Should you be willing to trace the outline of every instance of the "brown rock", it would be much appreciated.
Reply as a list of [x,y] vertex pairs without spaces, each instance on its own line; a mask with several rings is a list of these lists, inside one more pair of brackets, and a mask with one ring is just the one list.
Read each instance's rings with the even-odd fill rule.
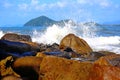
[[88,80],[120,80],[120,68],[115,67],[111,66],[101,65],[95,64],[91,70],[93,71],[91,72]]
[[40,66],[40,64],[42,60],[42,58],[41,57],[27,56],[25,57],[19,58],[14,62],[13,67],[14,71],[19,74],[22,76],[20,77],[28,77],[29,79],[30,80],[37,80],[38,78]]
[[40,71],[39,80],[88,80],[89,75],[89,71],[90,72],[93,65],[90,63],[83,63],[78,61],[70,60],[63,58],[61,58],[53,56],[45,56],[47,57],[43,58],[43,60],[41,64],[40,65]]
[[102,57],[96,61],[95,60],[95,64],[104,65],[108,65],[115,66],[120,68],[120,54],[112,54],[114,55],[109,55]]
[[72,50],[80,54],[88,54],[88,56],[91,51],[92,53],[92,50],[85,40],[82,39],[78,37],[73,34],[69,34],[63,38],[60,43],[60,49],[64,49],[64,48],[68,47],[72,48]]
[[20,78],[12,75],[8,76],[6,76],[1,79],[2,80],[24,80]]
[[66,59],[64,58],[60,58],[53,56],[46,56],[43,60],[41,64],[40,63],[41,68],[40,66],[40,71],[39,80],[120,80],[120,68],[114,67],[115,66],[104,65],[94,64],[87,62],[82,62],[71,60]]
[[41,58],[47,57],[45,56],[47,55],[42,52],[38,52],[36,55],[36,57],[43,57]]
[[18,77],[20,76],[14,72],[11,66],[13,61],[13,60],[12,56],[10,56],[0,61],[0,76],[13,75],[17,76]]
[[4,35],[1,39],[3,40],[16,41],[30,41],[31,43],[32,40],[30,36],[28,35],[21,35],[13,33],[8,33]]
[[106,51],[98,51],[98,52],[103,54],[105,55],[109,55],[116,54],[114,52]]

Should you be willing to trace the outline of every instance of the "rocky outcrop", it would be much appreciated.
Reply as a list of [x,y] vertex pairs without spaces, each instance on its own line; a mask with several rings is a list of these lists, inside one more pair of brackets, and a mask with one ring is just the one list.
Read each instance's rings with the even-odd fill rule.
[[7,33],[0,39],[3,40],[15,41],[19,42],[17,41],[26,41],[31,42],[32,40],[30,36],[28,35],[23,35],[12,33]]
[[91,51],[92,53],[92,50],[85,40],[82,39],[78,37],[73,34],[69,34],[63,38],[60,43],[60,49],[63,49],[67,47],[73,48],[71,49],[79,54],[88,54],[88,56]]
[[60,58],[53,56],[48,56],[44,58],[43,59],[43,60],[41,64],[40,65],[40,69],[39,80],[120,80],[120,68],[112,66],[106,65],[101,65],[88,62],[82,62],[71,60],[66,59],[64,58]]
[[39,44],[32,42],[28,41],[24,41],[0,40],[0,80],[46,80],[120,80],[120,54],[116,54],[108,51],[102,51],[94,52],[86,42],[73,34],[70,34],[63,38],[63,39],[60,44],[60,45],[55,43],[51,45],[41,44],[43,43]]

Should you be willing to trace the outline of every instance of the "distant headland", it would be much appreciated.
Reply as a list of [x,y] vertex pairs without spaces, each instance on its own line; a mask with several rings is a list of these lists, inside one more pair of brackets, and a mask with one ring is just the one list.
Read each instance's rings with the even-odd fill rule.
[[24,26],[50,26],[54,24],[59,25],[65,25],[65,23],[69,23],[69,22],[74,25],[75,23],[74,24],[73,20],[68,19],[57,21],[51,19],[45,16],[41,16],[30,20],[26,23],[25,22]]
[[[25,23],[24,26],[51,26],[55,24],[55,25],[64,26],[65,26],[65,24],[69,23],[70,25],[74,25],[75,26],[80,24],[76,23],[71,19],[66,19],[58,21],[51,19],[46,16],[39,16],[39,17],[32,19]],[[120,26],[120,24],[111,24],[105,23],[101,24],[94,22],[90,21],[92,22],[85,22],[81,24],[88,25],[89,26],[94,24],[96,26]]]

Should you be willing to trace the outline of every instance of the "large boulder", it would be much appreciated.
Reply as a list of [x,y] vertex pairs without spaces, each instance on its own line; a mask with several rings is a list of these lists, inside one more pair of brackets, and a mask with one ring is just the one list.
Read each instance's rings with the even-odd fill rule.
[[79,54],[85,54],[89,55],[90,52],[92,52],[92,50],[90,46],[88,45],[86,41],[78,37],[73,34],[69,34],[63,38],[60,43],[60,47],[59,45],[60,49],[65,49],[63,48],[69,47],[73,49],[73,51],[77,52]]
[[64,59],[66,58],[61,58],[53,56],[47,56],[45,57],[44,57],[40,65],[40,67],[39,80],[120,80],[120,68],[112,66],[106,65],[101,65],[88,62],[81,62],[72,60]]
[[27,77],[28,79],[29,80],[37,80],[38,78],[40,66],[41,62],[43,58],[41,57],[27,56],[26,57],[22,57],[17,59],[13,64],[13,67],[12,67],[15,72],[19,74],[20,74],[21,77]]
[[39,51],[39,46],[36,44],[33,45],[31,41],[31,43],[28,43],[16,42],[5,40],[0,40],[0,49],[5,50],[3,51],[14,53],[12,52],[16,53],[14,52],[18,53],[22,53],[32,51]]
[[43,58],[43,60],[41,64],[40,65],[40,71],[39,80],[88,80],[89,75],[89,71],[90,72],[93,65],[91,63],[87,63],[86,61],[86,63],[82,63],[78,61],[70,60],[63,58],[61,58],[53,56],[45,56],[47,57]]
[[87,80],[120,80],[120,68],[119,68],[112,66],[102,65],[94,64],[94,65],[91,70],[89,77],[89,79]]
[[21,35],[13,33],[9,33],[5,34],[1,39],[4,40],[17,41],[30,41],[31,43],[32,40],[30,36],[28,35]]

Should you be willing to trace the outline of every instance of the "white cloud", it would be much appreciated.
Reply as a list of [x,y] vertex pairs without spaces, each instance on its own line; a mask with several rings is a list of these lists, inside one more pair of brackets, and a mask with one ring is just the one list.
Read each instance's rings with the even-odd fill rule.
[[7,2],[6,2],[2,5],[6,8],[8,8],[12,6],[12,4]]
[[24,4],[19,4],[18,6],[20,10],[27,10],[29,6],[27,5],[29,4],[22,3]]
[[45,7],[49,8],[54,8],[55,7],[62,8],[66,6],[66,3],[64,2],[57,2],[56,3],[46,4],[48,5]]
[[37,0],[31,0],[31,5],[35,6],[39,4],[39,1]]
[[78,3],[84,5],[97,5],[104,8],[107,7],[109,7],[111,5],[111,1],[109,0],[77,0]]
[[66,6],[66,3],[64,2],[58,2],[60,1],[53,3],[51,3],[47,4],[49,3],[40,4],[40,1],[38,0],[31,0],[31,2],[27,4],[25,3],[19,4],[18,6],[20,10],[28,10],[26,9],[30,10],[34,10],[32,9],[37,10],[43,10],[50,9],[58,7],[58,8],[62,8]]

